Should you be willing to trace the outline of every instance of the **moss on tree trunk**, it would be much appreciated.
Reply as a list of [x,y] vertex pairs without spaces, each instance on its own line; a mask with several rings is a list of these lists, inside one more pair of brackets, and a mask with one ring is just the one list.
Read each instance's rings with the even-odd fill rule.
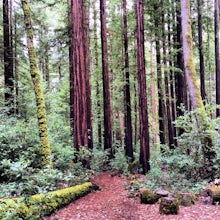
[[30,71],[33,83],[36,101],[39,132],[41,151],[41,157],[42,161],[41,163],[42,167],[44,167],[48,165],[52,166],[51,159],[51,153],[48,135],[48,132],[46,116],[46,110],[44,96],[43,91],[41,87],[41,83],[39,70],[37,66],[37,61],[36,54],[33,42],[33,36],[34,34],[31,22],[30,8],[26,0],[21,0],[23,12],[24,14],[24,21],[26,26],[27,36],[27,42],[29,58],[30,66]]
[[208,116],[206,112],[205,107],[203,103],[200,91],[199,84],[197,76],[196,71],[193,54],[192,30],[191,28],[190,7],[190,0],[181,0],[181,14],[182,22],[183,44],[184,68],[185,69],[186,79],[189,91],[192,107],[196,112],[196,117],[198,125],[198,129],[200,129],[201,133],[201,141],[203,146],[204,168],[201,170],[203,178],[213,178],[215,174],[215,171],[213,167],[213,159],[217,156],[214,150],[213,139],[209,131],[210,126]]

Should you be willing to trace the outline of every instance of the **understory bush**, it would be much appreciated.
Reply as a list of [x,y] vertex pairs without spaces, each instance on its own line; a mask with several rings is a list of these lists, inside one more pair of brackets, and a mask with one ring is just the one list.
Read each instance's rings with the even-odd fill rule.
[[90,165],[91,169],[97,173],[103,172],[104,171],[108,169],[109,152],[108,150],[104,150],[99,147],[95,146],[92,151],[91,156],[91,161]]
[[[31,120],[27,122],[23,120],[14,117],[10,117],[6,118],[5,114],[0,114],[0,147],[1,151],[0,158],[0,171],[1,181],[14,181],[19,177],[21,169],[25,169],[29,166],[33,167],[38,168],[40,163],[40,150],[39,143],[38,132],[35,128],[37,124],[35,120]],[[8,170],[10,166],[10,171]]]
[[[174,191],[199,191],[204,185],[213,180],[210,175],[210,173],[215,173],[215,178],[219,178],[220,162],[219,140],[220,136],[218,130],[220,119],[210,120],[209,126],[205,132],[201,129],[195,117],[195,112],[185,112],[184,116],[179,117],[175,123],[175,126],[183,132],[177,139],[178,145],[174,150],[170,149],[166,146],[159,146],[162,151],[158,150],[151,153],[151,169],[147,176],[147,181],[145,182],[145,186],[153,188],[163,188]],[[212,137],[213,149],[216,154],[215,158],[209,161],[210,167],[206,167],[207,162],[207,158],[205,158],[204,150],[210,146],[205,146],[203,140],[207,137]]]
[[124,148],[120,147],[117,147],[115,150],[114,158],[111,160],[110,165],[112,169],[115,169],[123,173],[129,173],[129,166],[127,158],[126,159]]
[[18,172],[14,172],[18,175],[19,172],[19,177],[15,181],[5,182],[0,185],[0,198],[9,197],[14,197],[26,195],[32,195],[42,193],[44,193],[55,190],[58,188],[63,188],[73,186],[88,181],[90,176],[89,172],[85,170],[80,162],[78,162],[69,167],[69,169],[64,172],[57,169],[52,170],[48,167],[41,169],[34,169],[29,167]]

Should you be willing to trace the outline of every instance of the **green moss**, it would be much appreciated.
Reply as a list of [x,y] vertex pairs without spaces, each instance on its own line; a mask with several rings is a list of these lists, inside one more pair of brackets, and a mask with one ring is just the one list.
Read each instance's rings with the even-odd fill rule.
[[39,128],[39,132],[41,151],[42,162],[41,163],[42,167],[49,165],[52,169],[51,153],[49,140],[48,136],[48,132],[46,116],[46,109],[43,91],[41,87],[41,83],[39,70],[37,66],[37,61],[36,52],[34,47],[33,40],[34,32],[31,23],[30,8],[26,1],[22,0],[22,6],[24,14],[28,40],[28,48],[30,67],[30,71],[33,83],[35,95],[37,110],[38,124]]
[[178,214],[179,210],[179,204],[178,199],[177,199],[170,197],[164,197],[166,198],[162,198],[160,199],[159,212],[162,214]]
[[146,204],[153,204],[157,202],[159,200],[160,196],[156,194],[156,193],[149,189],[144,189],[143,191],[142,189],[141,196],[141,203]]
[[194,62],[192,53],[190,53],[190,56],[188,60],[187,61],[186,67],[188,68],[191,74],[190,73],[191,80],[194,86],[196,93],[196,97],[193,98],[197,100],[197,106],[195,107],[202,109],[204,112],[205,110],[205,108],[203,103],[202,100],[201,96],[200,91],[198,80],[196,72],[196,70]]
[[34,219],[34,217],[39,217],[51,213],[57,209],[65,205],[66,205],[80,197],[81,197],[90,192],[92,187],[92,183],[88,182],[83,184],[68,188],[56,191],[51,192],[44,194],[40,194],[32,196],[27,198],[7,199],[1,199],[0,202],[0,219],[4,220],[6,217],[7,213],[14,213],[14,215],[23,219]]

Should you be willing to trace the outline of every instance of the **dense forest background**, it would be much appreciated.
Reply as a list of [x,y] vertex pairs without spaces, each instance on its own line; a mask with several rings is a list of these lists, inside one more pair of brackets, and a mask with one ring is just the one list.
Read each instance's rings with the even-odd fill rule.
[[18,196],[25,194],[34,194],[56,189],[61,180],[69,186],[85,181],[92,174],[108,169],[116,169],[122,172],[138,172],[148,175],[146,185],[155,188],[159,185],[176,189],[183,188],[198,189],[205,183],[219,177],[219,149],[220,81],[219,38],[219,1],[198,0],[194,1],[180,0],[147,1],[92,0],[56,1],[52,0],[26,1],[3,0],[0,9],[3,13],[0,19],[0,144],[1,151],[0,160],[0,197]]

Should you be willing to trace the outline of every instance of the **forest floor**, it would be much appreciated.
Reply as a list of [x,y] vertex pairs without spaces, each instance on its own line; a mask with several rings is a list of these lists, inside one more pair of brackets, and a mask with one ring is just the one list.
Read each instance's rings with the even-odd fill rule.
[[139,198],[131,198],[129,191],[125,189],[129,184],[128,178],[123,176],[118,175],[112,176],[110,172],[106,172],[99,175],[93,179],[91,181],[99,186],[102,189],[99,191],[93,192],[73,202],[50,216],[42,218],[42,220],[220,220],[220,205],[216,205],[206,204],[201,201],[197,201],[196,204],[189,207],[180,206],[180,210],[178,215],[163,215],[159,214],[159,205],[157,204],[151,205],[141,204]]

